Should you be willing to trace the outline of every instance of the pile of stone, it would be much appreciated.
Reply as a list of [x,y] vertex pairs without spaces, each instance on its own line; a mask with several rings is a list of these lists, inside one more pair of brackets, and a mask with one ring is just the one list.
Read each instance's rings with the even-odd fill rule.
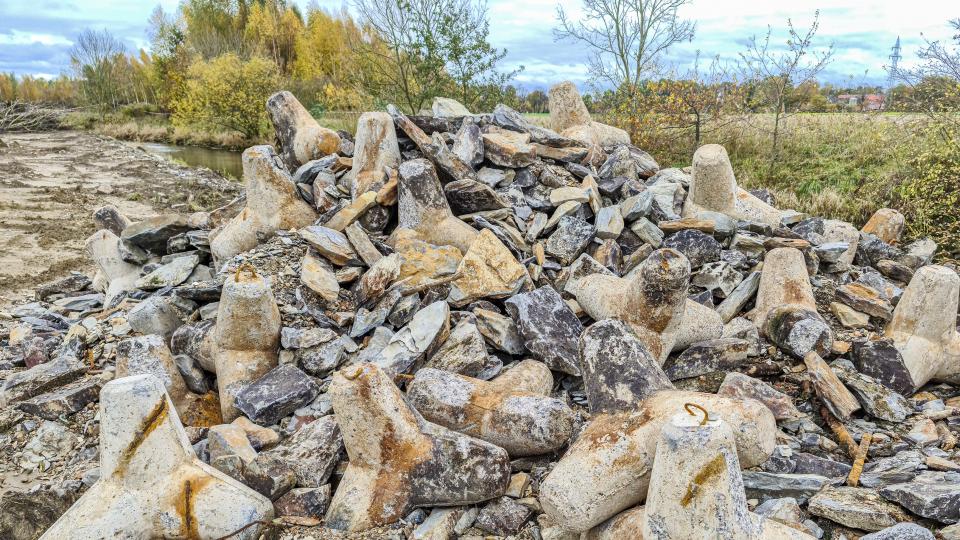
[[252,146],[243,154],[245,197],[210,212],[132,221],[108,206],[93,215],[99,231],[86,241],[97,275],[74,274],[36,290],[36,302],[11,308],[2,333],[0,473],[28,478],[25,486],[4,485],[0,530],[3,538],[175,538],[342,537],[427,539],[508,537],[549,539],[840,538],[960,538],[960,459],[954,447],[960,422],[958,305],[960,280],[953,268],[931,264],[937,247],[926,238],[902,246],[903,215],[881,209],[859,230],[852,224],[778,209],[768,192],[740,189],[724,147],[708,144],[697,151],[689,168],[662,168],[621,130],[593,121],[571,82],[550,90],[550,130],[500,104],[489,114],[472,114],[453,100],[437,99],[431,116],[406,116],[393,108],[360,116],[355,137],[320,127],[289,92],[279,92],[266,102],[280,147]]

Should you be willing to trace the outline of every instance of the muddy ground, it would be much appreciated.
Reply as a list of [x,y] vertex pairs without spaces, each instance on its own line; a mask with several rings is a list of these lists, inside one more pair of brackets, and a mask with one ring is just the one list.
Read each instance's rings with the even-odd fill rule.
[[0,134],[0,308],[31,297],[33,286],[64,276],[71,270],[87,272],[91,277],[93,269],[83,250],[84,240],[95,231],[91,216],[95,208],[111,203],[134,221],[168,212],[186,213],[215,207],[233,198],[239,192],[240,184],[227,180],[211,170],[184,167],[152,155],[130,143],[86,132],[59,131],[43,133]]

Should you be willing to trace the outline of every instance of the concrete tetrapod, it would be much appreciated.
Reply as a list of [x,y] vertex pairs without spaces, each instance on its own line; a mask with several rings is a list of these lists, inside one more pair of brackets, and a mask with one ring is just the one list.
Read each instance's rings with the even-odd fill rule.
[[651,253],[632,274],[631,279],[602,274],[590,274],[580,279],[575,290],[575,296],[582,309],[595,320],[616,319],[628,323],[650,352],[662,363],[671,351],[686,308],[687,294],[690,278],[690,266],[687,258],[677,251],[669,248],[662,248]]
[[736,219],[759,222],[775,227],[780,226],[781,212],[748,192],[738,187],[728,155],[724,147],[716,144],[707,144],[698,148],[693,157],[692,171],[689,194],[684,205],[682,213],[682,217],[696,217],[699,212],[711,211],[725,214]]
[[278,230],[304,227],[311,224],[318,217],[313,208],[300,197],[288,173],[280,166],[279,159],[270,145],[252,146],[244,151],[242,157],[247,205],[243,210],[220,229],[212,232],[210,236],[211,253],[218,264],[238,254],[256,247],[262,237],[271,235]]
[[695,538],[722,538],[732,540],[813,539],[811,536],[749,512],[737,453],[736,440],[729,424],[713,416],[700,417],[709,413],[697,405],[689,404],[685,408],[695,414],[683,412],[674,415],[665,424],[660,434],[644,513],[642,538],[652,540],[687,540]]
[[630,138],[626,131],[609,125],[593,121],[574,83],[569,81],[564,81],[550,88],[548,95],[551,128],[566,137],[588,145],[611,146],[619,144],[630,144]]
[[818,312],[802,252],[794,248],[776,248],[766,253],[757,295],[754,321],[759,329],[777,346],[797,358],[802,358],[812,350],[821,356],[828,356],[833,343],[833,331]]
[[960,277],[951,269],[938,265],[928,265],[918,269],[903,294],[893,313],[893,317],[885,331],[885,336],[892,339],[894,346],[900,353],[916,388],[920,388],[932,379],[953,382],[960,380],[960,337],[955,324],[960,293]]
[[316,121],[290,91],[281,91],[270,96],[266,103],[266,108],[280,144],[284,165],[288,171],[296,171],[299,166],[307,162],[336,152],[340,143],[340,136],[334,131],[319,125]]
[[[148,374],[116,379],[105,385],[101,393],[100,479],[41,537],[45,540],[88,538],[184,538],[215,539],[229,535],[249,524],[273,518],[273,505],[269,499],[204,463],[196,457],[174,408],[160,381]],[[259,538],[261,526],[254,524],[232,537],[243,539]]]
[[235,405],[236,396],[250,384],[277,366],[281,324],[280,314],[269,283],[248,265],[242,265],[235,274],[226,278],[222,289],[216,324],[212,332],[213,353],[216,369],[223,421],[230,422],[240,414]]
[[567,452],[541,484],[541,502],[546,513],[562,529],[577,532],[586,531],[622,511],[643,502],[647,494],[658,436],[663,425],[686,403],[696,403],[730,424],[735,436],[739,463],[747,468],[759,465],[769,457],[775,446],[776,423],[771,412],[759,402],[751,399],[732,399],[710,394],[675,390],[643,344],[621,322],[605,321],[589,328],[581,338],[587,398],[593,417]]
[[554,382],[549,368],[542,363],[528,358],[489,382],[438,369],[425,368],[418,371],[414,380],[408,388],[407,397],[411,405],[429,421],[503,447],[513,457],[545,454],[558,449],[570,439],[576,426],[576,416],[563,400],[548,397]]
[[[465,254],[479,233],[474,228],[453,215],[433,166],[427,159],[421,158],[404,162],[399,168],[398,199],[398,215],[399,219],[397,231],[408,229],[415,231],[419,239],[438,246],[454,246]],[[396,236],[396,232],[391,237],[392,241]]]
[[124,261],[121,257],[119,244],[120,238],[109,230],[101,229],[86,239],[85,244],[85,250],[107,281],[103,304],[108,307],[115,298],[122,293],[136,289],[135,283],[140,276],[139,266]]
[[361,115],[357,123],[355,146],[352,168],[348,174],[351,190],[351,195],[354,200],[367,191],[377,191],[387,180],[387,168],[395,169],[399,166],[401,158],[393,119],[386,112],[366,112]]
[[374,364],[363,363],[334,373],[330,393],[349,459],[349,464],[326,514],[327,527],[354,532],[395,522],[417,507],[473,504],[502,495],[510,480],[509,458],[505,450],[494,445],[428,422],[409,406],[389,375]]

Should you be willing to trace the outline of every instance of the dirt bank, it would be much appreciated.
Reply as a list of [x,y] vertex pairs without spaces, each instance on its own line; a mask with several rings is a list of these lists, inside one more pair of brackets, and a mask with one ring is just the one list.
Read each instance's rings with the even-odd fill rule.
[[211,171],[180,166],[149,154],[130,143],[86,132],[64,131],[26,134],[0,134],[0,308],[28,296],[35,285],[63,276],[71,270],[92,271],[91,264],[83,252],[84,239],[93,233],[92,212],[101,205],[112,204],[135,221],[161,213],[177,212],[184,213],[214,207],[234,197],[240,186]]

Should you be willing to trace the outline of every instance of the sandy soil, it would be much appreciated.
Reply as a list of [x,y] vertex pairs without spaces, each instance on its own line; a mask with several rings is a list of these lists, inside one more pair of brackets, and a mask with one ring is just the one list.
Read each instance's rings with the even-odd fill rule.
[[238,193],[240,186],[206,169],[194,169],[177,165],[147,153],[133,144],[85,132],[60,131],[28,134],[0,134],[0,308],[30,298],[34,286],[63,276],[72,270],[92,272],[92,265],[83,252],[84,240],[95,231],[91,217],[94,209],[110,203],[135,221],[162,213],[185,213],[215,207],[229,200]]

